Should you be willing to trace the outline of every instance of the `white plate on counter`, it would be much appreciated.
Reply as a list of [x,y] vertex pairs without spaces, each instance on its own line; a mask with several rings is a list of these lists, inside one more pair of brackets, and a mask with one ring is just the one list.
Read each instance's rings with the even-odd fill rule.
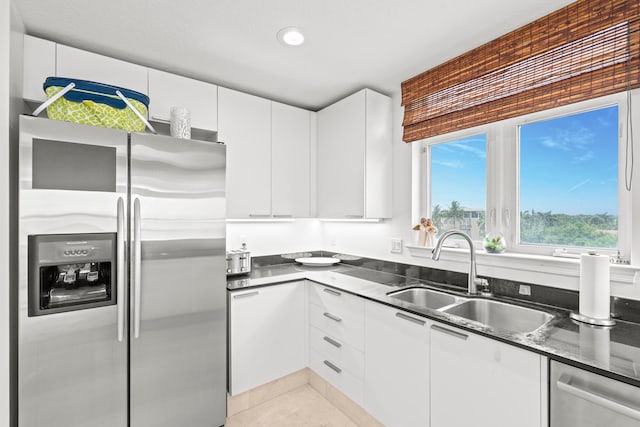
[[323,266],[329,266],[340,262],[341,260],[337,258],[327,257],[305,257],[303,258],[296,258],[295,261],[302,264],[306,266],[314,266],[318,267]]

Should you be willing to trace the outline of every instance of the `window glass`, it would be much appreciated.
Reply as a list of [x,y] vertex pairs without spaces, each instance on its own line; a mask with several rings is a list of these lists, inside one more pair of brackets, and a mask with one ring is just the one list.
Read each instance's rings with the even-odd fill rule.
[[523,125],[519,127],[520,174],[519,200],[520,220],[519,238],[522,244],[609,248],[616,248],[618,241],[618,106],[613,106]]
[[486,200],[486,136],[484,134],[430,146],[431,196],[431,217],[438,230],[438,234],[451,229],[459,229],[465,231],[476,241],[485,236]]

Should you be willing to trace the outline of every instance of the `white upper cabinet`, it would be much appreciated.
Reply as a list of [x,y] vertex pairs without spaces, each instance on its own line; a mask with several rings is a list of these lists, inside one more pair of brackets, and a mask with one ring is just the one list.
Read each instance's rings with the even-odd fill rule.
[[272,213],[274,217],[310,217],[310,123],[312,112],[272,101],[272,137],[271,141],[272,177]]
[[215,85],[177,75],[153,69],[148,69],[148,79],[150,103],[149,110],[149,117],[153,120],[169,122],[171,107],[176,106],[186,107],[191,112],[191,126],[200,129],[217,131],[217,86]]
[[142,66],[97,54],[66,46],[57,44],[57,76],[61,77],[93,81],[116,86],[136,91],[144,94],[148,94],[148,85],[147,68]]
[[431,427],[469,426],[486,427],[504,426],[537,427],[544,426],[546,419],[542,415],[541,397],[546,386],[541,367],[543,357],[538,354],[455,328],[438,324],[431,327],[430,359],[431,373],[430,403]]
[[227,218],[265,218],[271,216],[271,101],[230,89],[220,87],[218,91],[218,140],[227,144],[227,171],[226,186]]
[[318,142],[317,151],[318,173],[317,192],[318,216],[322,218],[391,218],[391,182],[392,152],[391,141],[392,111],[390,98],[369,89],[364,89],[318,112]]
[[218,88],[218,120],[219,128],[218,139],[227,144],[227,217],[232,218],[271,218],[304,217],[310,216],[310,134],[311,112],[225,88]]
[[25,35],[24,38],[24,64],[23,87],[23,98],[30,101],[45,101],[47,97],[43,89],[43,84],[47,77],[56,76],[56,43],[54,42]]

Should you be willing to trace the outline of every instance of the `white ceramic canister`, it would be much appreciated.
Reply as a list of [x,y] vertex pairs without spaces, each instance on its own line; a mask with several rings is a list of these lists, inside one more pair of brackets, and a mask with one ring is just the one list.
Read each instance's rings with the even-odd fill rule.
[[191,139],[191,117],[190,112],[186,107],[175,106],[171,107],[170,114],[170,132],[171,136],[176,138]]

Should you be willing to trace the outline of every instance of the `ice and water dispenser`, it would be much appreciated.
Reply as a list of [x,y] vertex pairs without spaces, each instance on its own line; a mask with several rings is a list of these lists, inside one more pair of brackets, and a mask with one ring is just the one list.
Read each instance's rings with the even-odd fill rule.
[[28,238],[29,254],[29,275],[28,279],[29,293],[28,309],[29,317],[116,304],[115,285],[116,277],[116,233],[86,234],[32,235]]

